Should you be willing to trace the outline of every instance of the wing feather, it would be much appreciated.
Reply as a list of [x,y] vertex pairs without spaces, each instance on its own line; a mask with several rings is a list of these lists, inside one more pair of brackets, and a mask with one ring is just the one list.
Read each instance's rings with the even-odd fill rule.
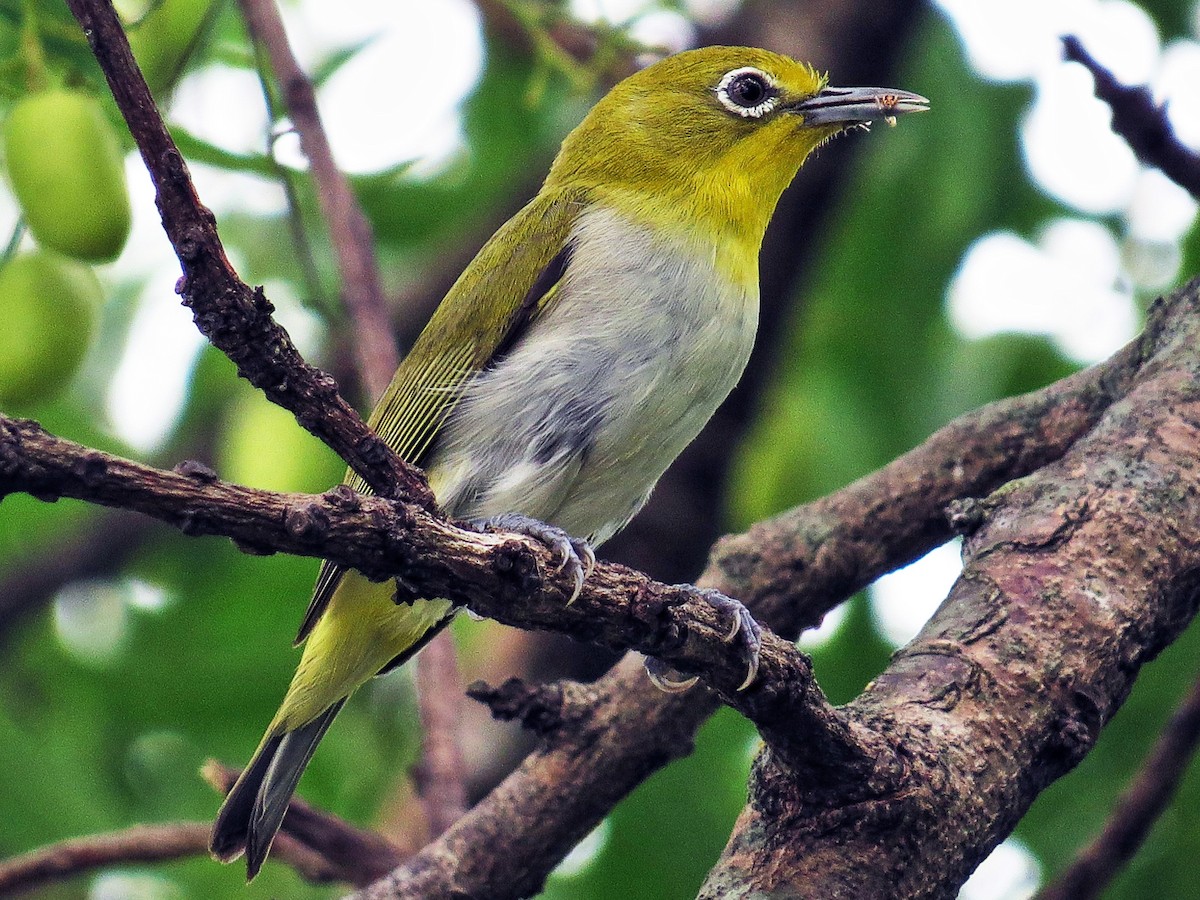
[[[586,198],[574,191],[543,191],[495,233],[451,288],[369,417],[368,425],[404,459],[419,466],[471,377],[514,344],[529,324],[551,304],[570,261],[570,234]],[[295,642],[304,641],[323,612],[344,572],[340,566],[324,561]],[[371,493],[367,484],[349,470],[344,482],[360,493]]]

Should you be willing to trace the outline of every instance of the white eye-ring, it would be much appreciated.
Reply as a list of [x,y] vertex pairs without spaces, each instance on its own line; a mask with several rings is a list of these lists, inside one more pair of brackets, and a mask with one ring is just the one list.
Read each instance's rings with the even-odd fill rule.
[[761,70],[751,67],[742,67],[728,72],[723,76],[715,89],[716,96],[725,108],[741,117],[760,118],[774,109],[779,100],[779,92],[773,78]]

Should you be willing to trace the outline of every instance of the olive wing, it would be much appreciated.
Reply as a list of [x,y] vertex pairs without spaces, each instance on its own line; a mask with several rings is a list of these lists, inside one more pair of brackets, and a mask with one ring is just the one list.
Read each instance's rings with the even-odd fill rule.
[[[493,235],[454,284],[404,360],[368,419],[368,424],[400,457],[419,466],[433,441],[460,398],[470,378],[507,350],[554,300],[558,287],[570,264],[572,229],[586,199],[575,192],[542,192]],[[295,642],[304,641],[326,607],[345,569],[326,560],[321,566],[312,597]],[[344,482],[360,493],[371,493],[368,484],[349,470]]]

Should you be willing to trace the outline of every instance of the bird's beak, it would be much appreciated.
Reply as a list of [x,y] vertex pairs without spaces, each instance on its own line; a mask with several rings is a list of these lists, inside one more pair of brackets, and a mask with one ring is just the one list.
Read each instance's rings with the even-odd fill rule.
[[790,107],[789,111],[803,116],[805,125],[816,126],[835,124],[858,124],[880,119],[892,120],[895,116],[928,110],[930,104],[927,99],[914,93],[888,88],[848,88],[826,87],[814,96]]

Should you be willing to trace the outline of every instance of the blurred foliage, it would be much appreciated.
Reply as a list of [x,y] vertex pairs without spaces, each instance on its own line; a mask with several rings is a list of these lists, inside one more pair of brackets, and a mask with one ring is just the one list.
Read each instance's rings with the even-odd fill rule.
[[[1072,370],[1047,340],[1023,334],[966,341],[947,324],[942,297],[968,243],[988,231],[1004,228],[1028,237],[1050,218],[1070,213],[1029,183],[1015,136],[1030,88],[983,83],[970,73],[953,30],[929,12],[894,82],[933,97],[935,112],[873,136],[851,134],[824,152],[837,153],[851,140],[862,145],[789,328],[789,339],[728,488],[732,528],[828,492],[890,460],[955,415],[995,398],[1038,387]],[[205,757],[244,761],[270,718],[297,658],[289,643],[317,566],[310,560],[250,557],[215,539],[186,539],[164,529],[139,549],[128,571],[100,574],[0,633],[0,855],[14,854],[60,838],[142,822],[212,817],[218,800],[195,774]],[[562,64],[491,42],[483,75],[462,108],[466,150],[431,176],[415,177],[405,165],[354,182],[375,229],[388,284],[415,283],[484,222],[531,191],[560,139],[589,102],[563,82],[587,82]],[[719,853],[742,803],[755,738],[746,723],[725,711],[700,731],[695,754],[653,777],[629,798],[546,886],[547,898],[689,898]],[[228,360],[206,349],[194,366],[183,411],[153,462],[199,455],[235,481],[289,490],[321,490],[341,478],[341,462],[237,379]],[[1051,788],[1020,825],[1018,834],[1051,872],[1097,829],[1197,668],[1194,630],[1149,667],[1125,708],[1078,770]],[[356,821],[371,822],[418,747],[411,686],[403,673],[362,692],[338,720],[303,781],[303,795]],[[82,37],[59,0],[0,0],[0,116],[47,83],[89,92],[130,147]],[[233,4],[204,0],[158,0],[138,6],[122,4],[136,51],[164,103],[182,74],[208,62],[253,66]],[[222,218],[221,229],[247,280],[281,285],[337,327],[333,267],[308,180],[293,174],[298,219],[313,238],[298,252],[287,218],[240,213]],[[110,279],[94,337],[75,377],[63,390],[17,411],[74,440],[130,455],[103,413],[107,386],[121,358],[143,285]],[[1193,777],[1111,897],[1188,896],[1200,841],[1200,780]],[[241,870],[198,859],[160,867],[123,869],[152,897],[327,897],[337,890],[306,886],[285,867],[272,865],[247,889]],[[68,500],[52,505],[18,495],[5,499],[0,516],[0,576],[53,557],[67,535],[86,533],[97,512]],[[859,597],[834,637],[814,652],[819,678],[833,700],[848,701],[887,663],[890,648],[877,632],[865,597]],[[214,168],[274,178],[280,169],[266,152],[240,156],[180,130],[185,156]],[[1162,0],[1146,4],[1167,37],[1189,28],[1189,5]],[[45,890],[46,897],[88,897],[94,877]],[[1194,231],[1184,246],[1184,273],[1200,269],[1200,241]],[[328,74],[354,55],[350,47],[321,67]],[[31,51],[27,10],[37,10],[36,48]]]

